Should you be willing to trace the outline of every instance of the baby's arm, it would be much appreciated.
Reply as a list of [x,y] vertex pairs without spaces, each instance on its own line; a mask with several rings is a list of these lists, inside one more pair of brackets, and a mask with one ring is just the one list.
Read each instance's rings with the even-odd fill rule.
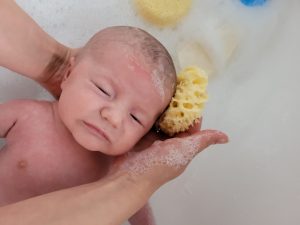
[[4,103],[0,103],[0,138],[5,138],[14,125],[16,124],[18,115],[18,111],[20,111],[19,102],[20,101],[9,101],[11,102]]
[[148,203],[144,206],[132,216],[129,220],[130,224],[133,225],[154,225],[156,224],[155,221],[150,204]]

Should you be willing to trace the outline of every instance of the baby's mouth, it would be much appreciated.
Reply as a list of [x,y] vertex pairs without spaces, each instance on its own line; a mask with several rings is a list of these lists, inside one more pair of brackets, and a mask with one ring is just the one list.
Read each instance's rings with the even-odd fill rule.
[[106,133],[102,130],[96,126],[93,125],[84,121],[83,122],[88,129],[94,134],[95,134],[99,137],[100,135],[100,137],[105,139],[109,142],[111,142],[110,139]]

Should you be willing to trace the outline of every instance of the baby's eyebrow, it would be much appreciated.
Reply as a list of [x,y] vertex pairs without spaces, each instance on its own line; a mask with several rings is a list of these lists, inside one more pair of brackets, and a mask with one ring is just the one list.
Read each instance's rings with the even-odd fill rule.
[[104,77],[102,74],[101,78],[98,76],[95,77],[95,81],[100,81],[106,85],[106,87],[109,87],[113,92],[116,88],[116,85],[113,79],[112,80],[110,75],[106,75],[105,73]]
[[145,114],[148,118],[149,116],[146,111],[146,109],[145,111],[142,107],[138,106],[136,107],[136,111],[141,113],[144,117]]
[[148,112],[146,112],[148,111],[142,108],[144,107],[138,106],[136,108],[137,113],[138,111],[142,116],[143,121],[147,122],[148,123],[151,119],[152,121],[152,119]]

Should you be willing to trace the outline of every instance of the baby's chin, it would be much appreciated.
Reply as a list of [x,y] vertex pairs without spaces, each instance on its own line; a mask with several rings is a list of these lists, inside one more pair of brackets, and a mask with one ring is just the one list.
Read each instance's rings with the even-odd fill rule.
[[74,133],[72,134],[76,142],[82,147],[87,150],[91,151],[95,151],[107,154],[108,150],[110,147],[109,143],[105,140],[101,140],[98,138],[88,134],[80,133]]
[[132,147],[128,148],[118,148],[118,146],[114,146],[114,145],[105,140],[101,140],[101,139],[89,136],[84,137],[82,134],[80,135],[73,134],[73,136],[76,142],[82,147],[86,150],[90,151],[99,152],[106,155],[112,156],[116,156],[121,155],[129,151],[133,148]]

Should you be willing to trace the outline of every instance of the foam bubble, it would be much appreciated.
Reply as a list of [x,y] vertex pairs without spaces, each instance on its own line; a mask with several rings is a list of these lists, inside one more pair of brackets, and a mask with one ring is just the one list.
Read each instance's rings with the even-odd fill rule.
[[[170,83],[169,81],[173,75],[169,72],[166,72],[166,68],[165,68],[163,63],[159,60],[156,64],[156,65],[155,69],[152,70],[151,75],[151,80],[163,101],[165,101],[165,98],[169,91],[174,89],[176,84],[176,82],[171,84]],[[166,87],[170,85],[172,85],[172,87]]]
[[164,76],[160,76],[159,73],[161,73],[160,69],[154,69],[151,74],[151,78],[153,85],[154,83],[155,88],[162,99],[164,100],[165,96],[165,92],[164,87],[165,87],[166,77]]
[[128,155],[131,159],[126,161],[126,162],[121,168],[135,175],[142,174],[146,172],[151,168],[157,166],[163,166],[172,167],[178,169],[187,165],[199,151],[199,142],[205,138],[206,138],[206,134],[200,137],[198,136],[193,136],[185,138],[177,139],[171,139],[164,142],[158,141],[153,144],[151,148],[144,152],[136,153],[128,153]]

